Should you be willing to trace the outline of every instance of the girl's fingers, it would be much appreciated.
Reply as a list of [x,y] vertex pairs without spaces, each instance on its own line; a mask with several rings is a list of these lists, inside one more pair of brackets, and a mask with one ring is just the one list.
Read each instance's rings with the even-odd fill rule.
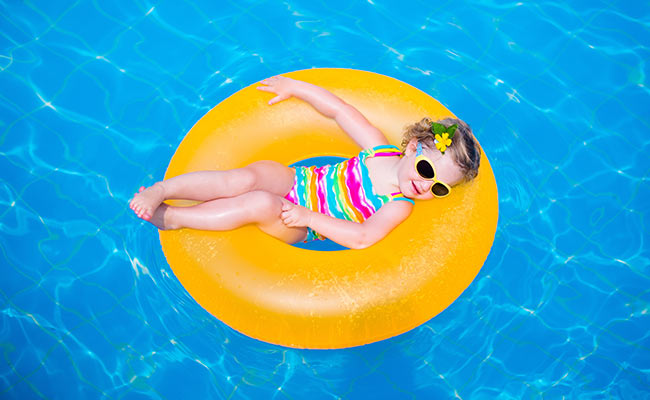
[[274,99],[274,103],[275,103],[286,100],[287,99],[290,97],[291,97],[291,95],[285,94],[281,95],[279,95]]
[[288,211],[283,211],[281,215],[281,218],[284,224],[288,226],[293,226],[291,225],[295,222],[291,215]]
[[277,80],[277,76],[272,76],[274,77],[265,78],[264,80],[260,81],[261,83],[269,85],[267,84],[269,84],[276,80]]

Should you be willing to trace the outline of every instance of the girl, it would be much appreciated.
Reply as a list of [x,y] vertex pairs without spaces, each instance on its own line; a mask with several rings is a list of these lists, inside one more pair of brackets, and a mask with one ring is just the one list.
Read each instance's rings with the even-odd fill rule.
[[[355,249],[365,248],[379,241],[410,215],[414,203],[412,199],[427,200],[448,195],[454,185],[475,178],[479,169],[480,149],[468,125],[459,120],[449,118],[435,123],[426,118],[406,128],[401,149],[390,145],[384,135],[356,109],[325,89],[309,83],[279,76],[263,80],[257,89],[276,94],[269,102],[270,106],[294,96],[310,104],[323,115],[335,119],[338,124],[363,150],[357,156],[337,164],[320,167],[288,167],[273,161],[259,161],[242,168],[222,171],[195,171],[158,182],[148,188],[141,187],[130,202],[130,208],[141,218],[164,230],[186,228],[223,231],[254,223],[263,231],[289,244],[327,238],[344,246]],[[190,207],[172,207],[162,202],[167,199],[184,199],[204,202]]]

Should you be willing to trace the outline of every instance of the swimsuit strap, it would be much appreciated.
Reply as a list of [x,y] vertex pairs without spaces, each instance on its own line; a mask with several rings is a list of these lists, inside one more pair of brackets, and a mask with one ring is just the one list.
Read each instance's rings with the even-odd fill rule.
[[402,153],[397,146],[391,145],[380,145],[370,149],[368,156],[372,157],[393,156],[402,156]]
[[414,205],[416,203],[412,199],[405,197],[405,195],[401,192],[390,193],[391,201],[398,200],[407,201]]

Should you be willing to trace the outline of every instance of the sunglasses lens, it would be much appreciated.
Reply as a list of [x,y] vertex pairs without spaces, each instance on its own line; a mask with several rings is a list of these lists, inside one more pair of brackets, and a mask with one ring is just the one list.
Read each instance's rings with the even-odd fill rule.
[[438,182],[437,182],[432,186],[431,190],[434,195],[439,196],[445,196],[449,194],[449,189],[445,186],[442,184]]
[[436,176],[435,175],[434,171],[430,163],[424,160],[417,161],[416,168],[419,175],[426,179],[432,179]]

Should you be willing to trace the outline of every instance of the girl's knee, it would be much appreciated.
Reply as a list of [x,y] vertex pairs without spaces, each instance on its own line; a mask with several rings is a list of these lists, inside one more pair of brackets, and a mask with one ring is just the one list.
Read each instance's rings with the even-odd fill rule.
[[256,161],[249,164],[246,167],[242,168],[251,172],[251,173],[261,177],[266,172],[270,169],[274,168],[278,163],[268,160],[259,160],[261,161]]
[[282,221],[280,217],[284,200],[280,196],[264,191],[253,191],[246,195],[247,199],[251,204],[250,211],[257,214],[251,217],[262,231],[287,243],[292,244],[304,240],[307,236],[307,229],[303,227],[297,228],[288,228]]
[[251,219],[263,223],[267,222],[271,219],[279,218],[282,210],[282,199],[276,195],[265,191],[258,190],[252,191],[246,194],[242,200],[245,202],[244,207],[251,212]]
[[265,166],[263,161],[257,161],[237,170],[238,172],[237,176],[233,179],[238,179],[243,186],[246,187],[249,192],[257,190],[261,187],[264,179],[263,171]]
[[230,180],[230,185],[234,187],[235,186],[242,188],[244,192],[249,191],[253,191],[257,187],[258,181],[258,175],[252,170],[247,167],[231,170],[236,172],[236,173],[228,175],[228,177],[231,181]]
[[249,172],[254,178],[254,187],[250,190],[260,190],[269,192],[273,194],[283,196],[293,187],[295,170],[277,162],[268,160],[254,162],[243,168]]

